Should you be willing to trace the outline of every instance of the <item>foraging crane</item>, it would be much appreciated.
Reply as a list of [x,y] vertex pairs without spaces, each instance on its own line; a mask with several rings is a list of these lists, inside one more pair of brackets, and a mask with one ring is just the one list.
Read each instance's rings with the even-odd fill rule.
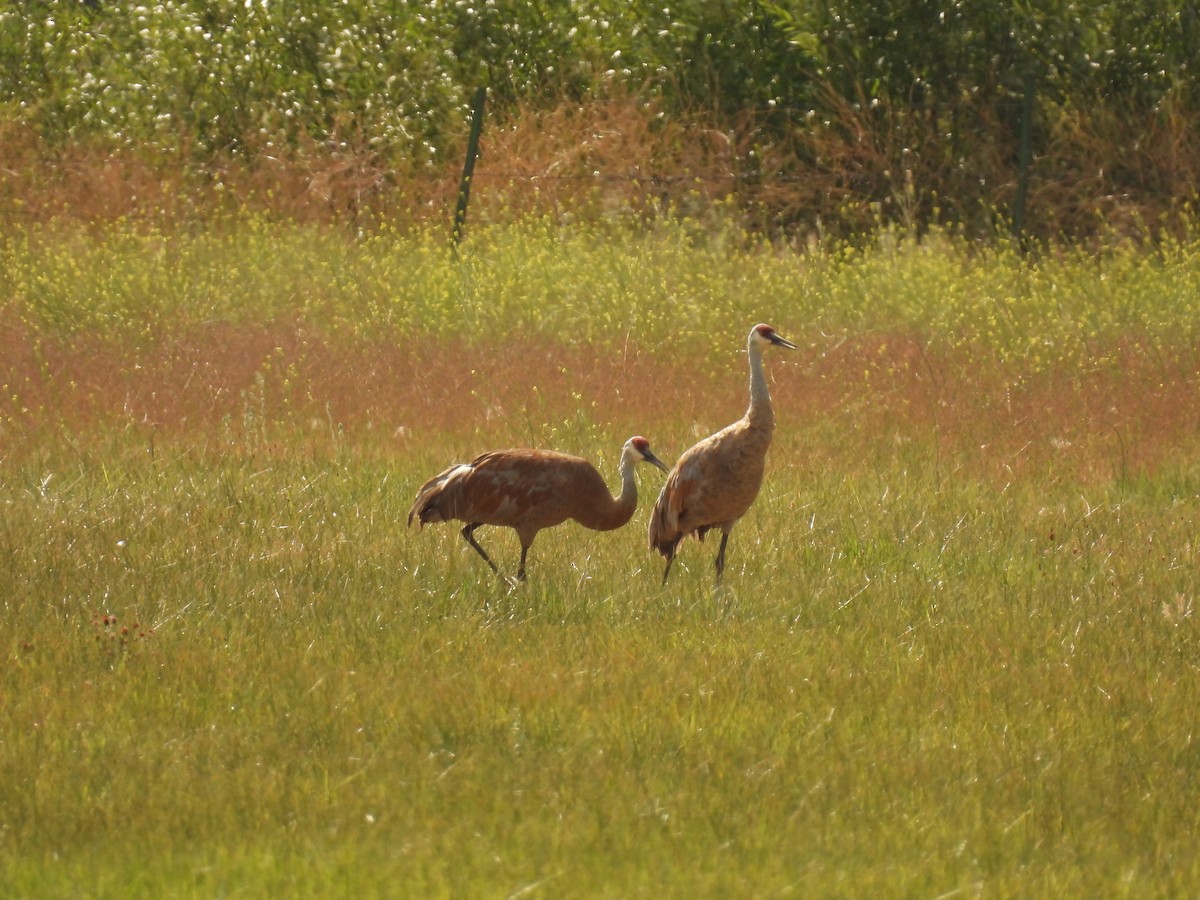
[[667,472],[667,466],[654,454],[644,436],[631,437],[623,446],[619,468],[622,492],[613,498],[604,480],[595,467],[584,459],[552,451],[529,449],[493,450],[466,464],[455,464],[427,482],[420,490],[408,514],[409,526],[416,517],[421,525],[457,519],[466,523],[460,534],[499,576],[499,569],[473,536],[481,525],[512,527],[520,537],[521,551],[517,579],[524,581],[527,553],[539,531],[573,519],[589,529],[604,531],[619,528],[631,520],[638,499],[634,471],[636,462],[647,462]]
[[667,559],[662,581],[665,586],[679,543],[692,532],[702,541],[707,530],[718,527],[722,532],[721,543],[715,560],[717,584],[721,581],[728,538],[735,524],[746,513],[758,494],[763,478],[766,455],[773,435],[775,419],[762,362],[763,350],[774,345],[796,350],[794,344],[777,334],[771,326],[759,323],[750,331],[747,344],[750,375],[750,405],[743,418],[695,444],[680,457],[669,474],[651,514],[649,529],[649,544]]

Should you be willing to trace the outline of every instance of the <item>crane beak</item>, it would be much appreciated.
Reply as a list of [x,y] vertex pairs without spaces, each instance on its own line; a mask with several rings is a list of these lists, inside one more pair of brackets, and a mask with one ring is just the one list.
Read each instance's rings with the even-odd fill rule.
[[793,350],[797,349],[796,345],[790,341],[775,333],[771,333],[770,340],[773,345],[780,346]]
[[669,472],[669,467],[648,449],[642,453],[643,460],[655,466],[665,472]]

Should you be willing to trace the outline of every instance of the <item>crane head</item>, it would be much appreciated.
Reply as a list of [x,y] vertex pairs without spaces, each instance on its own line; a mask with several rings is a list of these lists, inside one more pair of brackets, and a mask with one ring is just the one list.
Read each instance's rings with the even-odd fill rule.
[[768,345],[779,346],[791,349],[797,349],[795,344],[778,334],[773,327],[767,324],[759,324],[754,327],[751,332],[750,339],[751,343],[757,343],[761,345]]
[[626,452],[631,452],[635,460],[647,462],[664,471],[669,471],[668,467],[654,454],[647,439],[640,436],[633,436],[626,444]]

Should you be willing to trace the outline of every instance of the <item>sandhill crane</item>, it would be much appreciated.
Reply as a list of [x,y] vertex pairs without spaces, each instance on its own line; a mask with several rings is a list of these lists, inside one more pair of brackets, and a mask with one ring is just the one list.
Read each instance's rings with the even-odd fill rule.
[[517,578],[524,581],[527,553],[539,531],[573,519],[589,529],[604,531],[622,527],[632,518],[638,497],[634,471],[636,462],[647,462],[667,472],[667,466],[653,453],[646,438],[635,435],[623,446],[619,468],[621,491],[617,497],[611,496],[605,481],[593,465],[584,459],[552,451],[529,449],[510,449],[487,452],[469,463],[454,465],[428,481],[420,490],[408,514],[409,526],[416,517],[421,525],[457,519],[466,523],[460,534],[499,576],[499,568],[474,538],[474,531],[483,525],[512,527],[520,538],[521,552]]
[[735,524],[748,510],[758,493],[763,479],[765,460],[775,426],[774,414],[763,369],[762,355],[765,349],[774,345],[796,350],[794,344],[777,334],[771,326],[759,323],[750,331],[747,344],[750,376],[750,405],[743,418],[695,444],[680,457],[669,474],[651,514],[649,528],[649,543],[668,560],[662,577],[665,585],[679,544],[686,536],[693,533],[701,540],[710,528],[720,528],[723,534],[715,562],[717,583],[721,581],[728,538]]

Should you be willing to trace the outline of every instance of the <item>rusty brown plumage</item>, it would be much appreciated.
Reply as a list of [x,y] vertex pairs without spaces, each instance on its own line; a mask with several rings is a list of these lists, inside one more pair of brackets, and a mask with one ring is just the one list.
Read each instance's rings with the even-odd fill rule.
[[773,435],[775,420],[762,362],[763,351],[772,345],[795,349],[794,344],[777,334],[770,325],[760,324],[752,328],[747,341],[750,375],[750,406],[741,419],[692,446],[679,459],[669,474],[650,516],[649,544],[667,559],[663,580],[665,584],[680,542],[691,533],[702,541],[707,530],[718,527],[723,534],[715,562],[717,582],[721,581],[728,538],[736,522],[749,510],[761,487],[767,452]]
[[510,449],[487,452],[469,463],[453,465],[422,485],[408,514],[408,525],[416,518],[421,525],[454,520],[466,522],[461,535],[498,575],[500,570],[474,538],[475,530],[484,525],[511,527],[517,532],[522,547],[517,577],[524,581],[527,553],[538,532],[571,519],[590,529],[604,531],[618,528],[628,523],[636,507],[637,495],[634,467],[637,462],[647,462],[665,471],[668,467],[654,455],[646,438],[635,436],[624,444],[620,463],[621,491],[615,498],[594,466],[586,460],[553,451],[530,449]]

